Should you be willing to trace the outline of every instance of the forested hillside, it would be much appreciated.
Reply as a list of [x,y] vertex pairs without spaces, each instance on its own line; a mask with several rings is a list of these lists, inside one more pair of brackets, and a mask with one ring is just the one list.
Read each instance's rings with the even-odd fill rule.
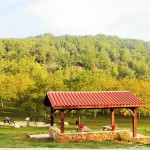
[[129,90],[139,97],[142,101],[146,102],[146,106],[140,109],[143,115],[150,115],[150,42],[145,42],[141,40],[121,39],[115,36],[95,35],[97,36],[71,36],[67,35],[61,36],[54,36],[50,34],[44,34],[44,35],[22,39],[0,39],[0,95],[1,105],[6,104],[6,102],[10,102],[18,107],[22,110],[29,112],[33,111],[36,112],[42,112],[44,109],[42,102],[47,91],[86,91]]

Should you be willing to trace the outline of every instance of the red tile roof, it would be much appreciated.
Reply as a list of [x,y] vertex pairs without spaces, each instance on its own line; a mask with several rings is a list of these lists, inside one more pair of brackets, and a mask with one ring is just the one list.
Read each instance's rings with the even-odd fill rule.
[[103,108],[128,107],[138,107],[143,105],[145,104],[134,95],[131,92],[127,91],[101,91],[99,92],[47,92],[44,102],[43,101],[44,105],[53,107],[55,109],[71,109],[90,108]]

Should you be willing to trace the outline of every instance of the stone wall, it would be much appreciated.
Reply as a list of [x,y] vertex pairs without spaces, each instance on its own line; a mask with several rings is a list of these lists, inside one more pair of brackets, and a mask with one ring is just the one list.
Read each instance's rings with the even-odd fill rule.
[[143,137],[137,138],[133,138],[133,141],[140,143],[145,143],[143,144],[150,143],[150,136],[147,137]]
[[49,130],[50,137],[54,138],[54,141],[59,142],[74,142],[91,141],[102,141],[118,139],[119,137],[123,139],[131,139],[130,134],[130,132],[128,131],[105,131],[89,132],[83,132],[67,133],[60,133],[60,129],[56,128],[58,127],[53,127],[51,126],[50,125]]

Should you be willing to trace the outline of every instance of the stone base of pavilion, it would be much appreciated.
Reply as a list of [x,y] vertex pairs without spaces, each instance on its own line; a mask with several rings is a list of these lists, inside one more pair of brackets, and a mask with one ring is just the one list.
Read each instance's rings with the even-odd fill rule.
[[120,137],[125,140],[127,140],[131,139],[130,133],[131,132],[126,130],[112,131],[103,131],[87,132],[83,132],[67,133],[61,133],[59,128],[52,126],[49,127],[49,131],[50,137],[51,137],[55,140],[53,141],[60,142],[76,142],[93,141],[99,141],[114,140],[119,138]]
[[133,140],[134,142],[146,144],[150,144],[150,136],[145,136],[137,135],[137,137],[134,137]]

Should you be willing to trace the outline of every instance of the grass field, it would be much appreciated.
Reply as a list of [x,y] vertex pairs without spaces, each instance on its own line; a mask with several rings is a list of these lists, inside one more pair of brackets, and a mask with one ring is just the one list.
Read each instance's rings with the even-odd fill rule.
[[[116,145],[116,141],[95,142],[74,143],[60,143],[62,144],[53,141],[53,139],[31,139],[30,140],[29,135],[34,134],[44,134],[48,133],[48,127],[27,127],[15,128],[11,126],[0,126],[0,148],[31,148],[36,147],[63,148],[103,148],[101,149],[108,148],[119,148],[142,146],[141,144],[129,142],[130,143],[117,143]],[[110,116],[108,115],[101,115],[94,119],[90,117],[85,118],[81,118],[81,122],[93,130],[102,130],[102,126],[105,125],[109,125],[110,123]],[[2,121],[6,116],[13,117],[16,122],[19,121],[24,120],[26,116],[25,114],[18,114],[16,110],[12,108],[5,108],[1,109],[0,107],[0,112],[1,116],[0,117],[0,121]],[[138,125],[137,129],[138,133],[145,135],[150,136],[150,118],[142,118],[138,120]],[[131,130],[132,128],[132,121],[131,117],[128,117],[116,116],[116,122],[118,125],[120,129],[124,129]],[[70,125],[64,128],[67,132],[76,130],[75,120],[76,122],[77,118],[71,117],[66,117],[65,122],[66,120],[69,124]],[[55,121],[55,122],[59,128],[59,115],[57,115]],[[145,144],[144,146],[146,146],[150,147],[150,144]],[[38,117],[42,120],[44,118],[40,117]]]

